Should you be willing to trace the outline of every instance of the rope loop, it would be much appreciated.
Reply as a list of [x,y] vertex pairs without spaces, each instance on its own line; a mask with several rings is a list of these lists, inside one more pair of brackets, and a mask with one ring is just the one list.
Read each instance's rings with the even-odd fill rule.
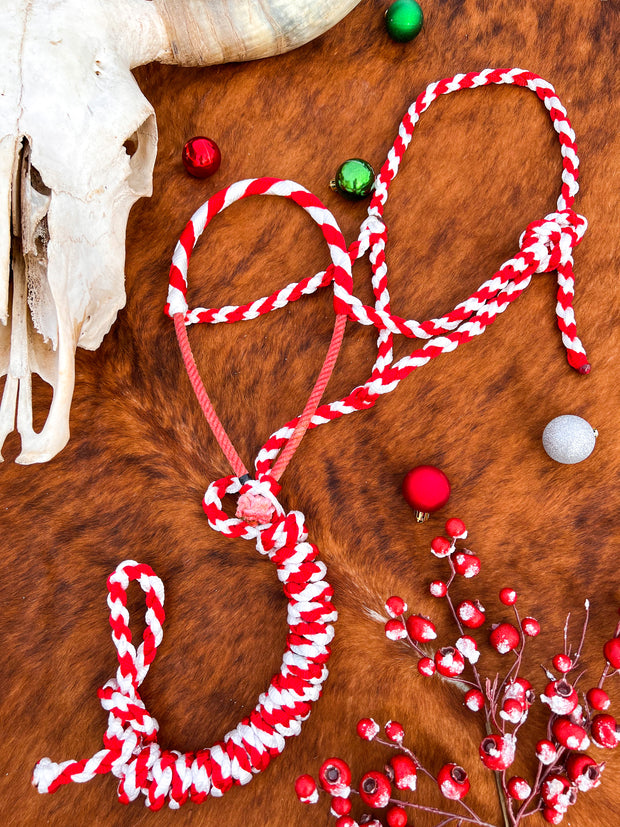
[[[142,794],[149,809],[158,810],[166,803],[175,810],[189,800],[199,803],[209,796],[219,797],[235,785],[246,784],[285,748],[286,739],[300,734],[302,722],[309,716],[312,704],[320,697],[325,679],[337,615],[332,605],[333,588],[325,581],[326,566],[318,560],[318,549],[308,541],[302,513],[285,513],[275,498],[276,482],[265,478],[252,485],[231,477],[216,481],[207,492],[210,522],[222,519],[220,496],[245,490],[274,498],[275,517],[268,525],[253,526],[242,520],[223,520],[223,533],[257,540],[257,549],[274,563],[288,603],[288,632],[281,666],[251,713],[212,747],[193,753],[162,749],[157,740],[159,727],[138,693],[141,686],[163,637],[164,595],[163,584],[150,567],[131,560],[121,563],[108,579],[108,601],[112,636],[119,660],[118,673],[97,692],[101,703],[108,716],[108,725],[103,737],[103,748],[87,759],[56,763],[45,757],[35,765],[32,782],[41,793],[52,793],[65,783],[87,781],[108,771],[119,778],[118,796],[121,803],[129,803]],[[127,587],[131,581],[137,581],[146,594],[146,627],[141,645],[133,646],[127,607]]]
[[[584,375],[590,370],[585,351],[576,333],[572,249],[580,242],[588,223],[572,210],[579,166],[573,129],[552,85],[535,74],[516,69],[489,69],[457,75],[429,85],[409,108],[377,179],[366,219],[362,222],[358,239],[347,249],[334,217],[313,194],[297,183],[268,177],[241,181],[215,194],[189,219],[173,255],[165,312],[173,319],[186,367],[204,413],[235,473],[209,485],[202,504],[210,526],[227,537],[254,540],[258,552],[273,561],[287,601],[288,636],[281,666],[251,713],[212,747],[191,754],[162,749],[157,741],[158,725],[146,708],[138,692],[162,640],[164,586],[149,567],[132,561],[122,562],[108,580],[110,619],[119,665],[115,676],[99,690],[99,699],[109,718],[102,749],[89,759],[56,764],[46,757],[35,766],[33,782],[41,792],[50,792],[71,781],[83,782],[108,771],[119,778],[118,797],[124,804],[143,794],[150,809],[159,809],[167,801],[172,808],[222,795],[234,785],[247,783],[284,749],[285,739],[298,734],[325,682],[336,613],[331,603],[333,593],[316,547],[308,541],[303,513],[285,511],[278,500],[278,480],[306,430],[372,406],[380,396],[393,391],[408,373],[481,334],[527,287],[534,273],[558,270],[556,315],[570,365]],[[469,297],[445,315],[418,323],[391,313],[386,260],[387,228],[382,216],[390,183],[395,177],[420,115],[441,95],[491,84],[513,84],[533,90],[547,109],[559,138],[563,172],[556,212],[530,224],[522,235],[518,255],[505,263]],[[302,414],[272,434],[256,457],[256,480],[246,479],[247,471],[215,414],[191,354],[186,327],[200,321],[212,324],[256,318],[333,282],[336,321],[328,354]],[[245,305],[189,309],[187,301],[187,271],[190,255],[201,233],[215,215],[235,201],[253,194],[286,196],[304,208],[322,230],[333,262],[326,270]],[[378,329],[377,356],[368,380],[341,399],[318,406],[342,342],[346,317]],[[125,590],[134,579],[146,593],[146,630],[137,649],[132,642]],[[374,307],[367,306],[353,294],[351,263],[368,252],[373,274]],[[395,363],[392,347],[395,333],[425,342]],[[231,519],[221,507],[225,494],[240,494],[236,516]]]

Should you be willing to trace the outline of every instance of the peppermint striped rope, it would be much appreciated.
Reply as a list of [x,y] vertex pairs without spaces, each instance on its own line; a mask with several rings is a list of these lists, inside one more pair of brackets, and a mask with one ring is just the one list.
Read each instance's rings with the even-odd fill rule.
[[[119,663],[117,674],[98,691],[102,706],[108,714],[108,726],[103,738],[104,747],[88,759],[55,763],[45,757],[36,764],[32,781],[40,793],[51,793],[69,782],[84,782],[109,771],[119,779],[118,799],[125,804],[142,795],[148,808],[158,811],[166,802],[174,810],[189,800],[198,803],[210,796],[219,797],[235,785],[245,785],[283,751],[287,739],[300,733],[302,723],[309,715],[313,703],[319,698],[328,673],[327,666],[337,613],[331,604],[333,590],[325,579],[326,566],[318,560],[318,548],[308,541],[303,515],[295,510],[286,514],[278,503],[277,515],[269,525],[253,526],[239,519],[230,520],[222,509],[222,496],[239,493],[243,486],[235,476],[212,483],[205,496],[204,507],[210,525],[227,536],[255,540],[259,552],[274,563],[288,601],[288,634],[281,666],[251,713],[214,745],[194,753],[163,749],[158,742],[158,723],[147,710],[138,692],[162,640],[164,589],[161,581],[148,566],[131,561],[122,562],[108,580],[110,621]],[[127,607],[127,587],[135,579],[145,593],[147,606],[143,641],[137,649],[133,646]]]

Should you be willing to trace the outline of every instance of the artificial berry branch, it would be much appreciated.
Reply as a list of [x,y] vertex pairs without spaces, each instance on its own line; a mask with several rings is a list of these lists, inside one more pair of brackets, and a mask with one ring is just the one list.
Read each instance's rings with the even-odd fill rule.
[[[386,600],[386,638],[404,642],[416,655],[418,672],[427,679],[438,675],[464,689],[464,707],[475,713],[484,713],[484,733],[478,752],[483,765],[494,773],[502,810],[504,827],[519,827],[527,818],[539,812],[549,824],[559,824],[579,793],[598,788],[605,765],[584,752],[591,744],[600,749],[614,749],[620,741],[620,727],[607,711],[611,702],[603,686],[608,678],[620,672],[620,622],[604,647],[605,664],[597,683],[583,693],[580,704],[578,686],[586,672],[577,670],[585,642],[590,612],[589,601],[585,601],[585,613],[579,643],[574,653],[569,640],[569,613],[563,631],[563,651],[552,656],[550,666],[542,666],[547,682],[539,700],[550,708],[545,737],[537,742],[535,750],[536,766],[532,783],[509,772],[515,758],[519,732],[536,697],[532,684],[521,673],[526,642],[540,633],[540,625],[534,617],[521,617],[516,604],[518,597],[516,590],[506,586],[499,591],[500,602],[513,610],[514,622],[504,621],[491,625],[487,641],[497,653],[514,657],[502,676],[483,677],[477,665],[481,654],[478,642],[472,635],[486,623],[486,610],[477,599],[453,600],[451,589],[457,578],[472,579],[481,571],[481,560],[468,549],[457,549],[457,541],[467,539],[467,529],[460,519],[447,520],[445,536],[433,538],[431,553],[449,564],[449,578],[430,583],[430,593],[436,598],[445,600],[458,634],[456,641],[429,653],[428,647],[437,637],[436,625],[428,616],[409,613],[404,599],[395,595]],[[451,761],[433,774],[410,747],[406,746],[404,728],[394,720],[385,725],[386,740],[378,736],[381,729],[372,718],[363,718],[357,725],[357,733],[364,741],[374,741],[397,752],[381,771],[372,770],[364,774],[355,789],[351,789],[351,769],[341,758],[325,760],[319,771],[319,787],[310,774],[299,777],[296,783],[296,793],[303,803],[317,803],[320,792],[331,797],[330,813],[336,817],[335,827],[382,827],[382,821],[374,814],[364,813],[357,822],[352,816],[351,794],[359,796],[363,803],[374,811],[383,811],[387,827],[407,827],[409,811],[423,811],[440,817],[435,827],[446,827],[451,824],[493,827],[463,801],[471,787],[466,769]],[[418,775],[433,783],[457,811],[446,810],[392,796],[393,786],[399,793],[416,792]]]

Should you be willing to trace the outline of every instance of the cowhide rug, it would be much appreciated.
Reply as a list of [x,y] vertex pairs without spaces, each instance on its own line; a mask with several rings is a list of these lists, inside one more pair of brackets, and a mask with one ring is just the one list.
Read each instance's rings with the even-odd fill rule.
[[[603,644],[615,628],[620,597],[618,573],[618,226],[618,4],[616,0],[425,0],[425,30],[408,46],[392,42],[383,30],[384,1],[364,0],[344,21],[319,40],[285,56],[253,63],[192,70],[155,66],[139,70],[139,82],[156,109],[161,138],[152,199],[140,201],[131,213],[127,241],[127,304],[98,352],[79,351],[70,443],[56,459],[42,466],[17,467],[18,441],[8,442],[0,475],[0,528],[3,544],[0,590],[0,822],[4,825],[208,825],[289,827],[333,823],[324,804],[308,809],[297,802],[293,780],[333,754],[350,760],[355,773],[382,766],[384,752],[359,741],[354,727],[361,716],[402,721],[411,744],[433,772],[450,759],[465,765],[472,777],[469,804],[498,826],[501,818],[493,779],[477,758],[483,723],[463,708],[460,689],[419,675],[411,652],[383,636],[384,599],[400,593],[414,610],[435,617],[443,642],[454,636],[447,617],[426,586],[445,571],[428,549],[447,517],[459,516],[471,529],[467,545],[483,559],[480,578],[459,585],[461,595],[481,598],[491,618],[509,618],[496,596],[505,584],[518,589],[520,611],[538,617],[543,633],[529,644],[523,673],[542,691],[546,678],[538,665],[561,649],[564,619],[571,610],[576,640],[584,599],[593,601],[584,662],[593,678],[601,673]],[[292,178],[316,193],[335,214],[349,243],[356,238],[366,205],[347,202],[327,187],[338,165],[348,157],[363,156],[379,169],[409,103],[433,80],[490,66],[521,66],[553,82],[575,128],[583,168],[575,207],[591,224],[575,255],[577,323],[593,367],[586,378],[569,369],[555,323],[555,277],[536,275],[527,291],[483,336],[413,373],[373,408],[308,432],[282,480],[282,503],[305,513],[311,539],[321,548],[339,615],[325,692],[300,734],[262,775],[222,799],[153,814],[139,802],[121,806],[110,774],[42,797],[30,785],[32,767],[45,754],[58,761],[89,756],[99,749],[106,721],[95,692],[116,670],[106,602],[106,576],[126,557],[149,563],[165,583],[167,618],[160,652],[143,686],[144,702],[160,724],[162,745],[186,751],[211,745],[250,710],[280,664],[286,631],[286,602],[274,572],[249,543],[228,540],[209,529],[200,502],[208,483],[230,472],[189,387],[170,321],[162,315],[171,252],[188,217],[208,196],[237,179],[263,175]],[[529,222],[553,210],[559,189],[560,152],[546,111],[534,94],[504,85],[437,100],[417,128],[386,208],[392,309],[407,319],[439,316],[464,299],[518,249],[518,238]],[[334,314],[328,289],[254,322],[193,329],[190,336],[206,385],[235,445],[248,464],[272,431],[300,412],[326,349]],[[195,304],[243,303],[324,268],[327,250],[313,223],[293,204],[267,198],[246,200],[215,219],[189,266]],[[584,416],[601,433],[594,454],[580,465],[562,466],[549,459],[541,447],[541,431],[550,419],[565,412]],[[454,485],[449,506],[419,526],[399,491],[406,470],[423,462],[440,466]],[[564,821],[577,827],[610,827],[617,823],[620,794],[620,756],[593,751],[608,762],[600,789],[581,796]],[[374,358],[376,331],[349,322],[343,348],[325,398],[339,398],[367,378]],[[188,178],[180,162],[182,144],[197,133],[215,137],[224,155],[219,173],[205,182]],[[520,739],[516,771],[531,778],[545,710],[538,701]],[[357,294],[370,301],[370,268],[359,262],[354,270]],[[613,714],[620,713],[620,678],[608,681]],[[438,818],[421,812],[410,819],[418,827],[436,825]],[[423,787],[415,800],[438,804],[436,793]],[[129,600],[135,617],[143,605],[136,587]],[[46,393],[40,386],[38,410],[42,422]],[[486,653],[489,671],[499,664]]]

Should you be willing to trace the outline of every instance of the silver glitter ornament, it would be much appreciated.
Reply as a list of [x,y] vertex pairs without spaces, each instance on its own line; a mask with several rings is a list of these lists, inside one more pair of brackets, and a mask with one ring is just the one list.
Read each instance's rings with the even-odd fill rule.
[[543,446],[547,454],[557,462],[565,464],[574,464],[585,460],[593,451],[598,433],[585,419],[575,415],[562,415],[551,420],[544,429],[542,437]]

